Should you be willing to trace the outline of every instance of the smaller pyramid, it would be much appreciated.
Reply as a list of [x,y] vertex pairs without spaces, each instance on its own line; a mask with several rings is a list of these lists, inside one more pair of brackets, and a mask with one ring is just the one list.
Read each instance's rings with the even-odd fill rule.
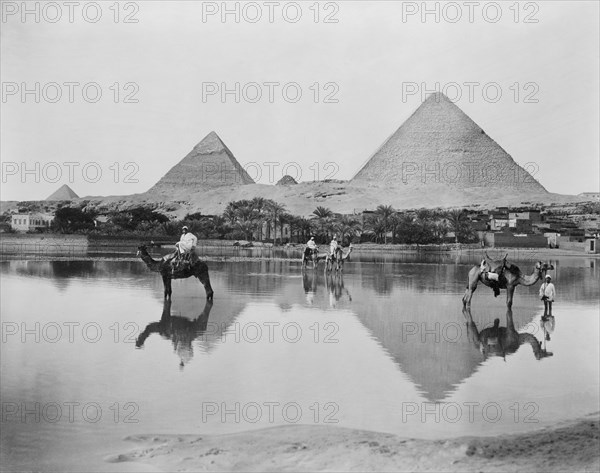
[[152,193],[169,194],[182,190],[189,192],[195,192],[199,190],[207,190],[225,186],[253,184],[253,180],[216,133],[212,131],[201,141],[177,164],[166,173],[148,192]]
[[285,175],[275,184],[278,186],[296,185],[298,184],[296,180],[292,177],[289,175]]
[[44,200],[49,201],[63,201],[76,199],[80,197],[67,185],[65,184]]

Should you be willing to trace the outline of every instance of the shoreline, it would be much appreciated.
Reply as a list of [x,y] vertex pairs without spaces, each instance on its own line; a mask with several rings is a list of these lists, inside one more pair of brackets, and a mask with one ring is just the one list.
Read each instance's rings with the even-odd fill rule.
[[290,425],[226,435],[150,435],[129,436],[125,440],[136,443],[136,449],[104,458],[109,463],[134,463],[140,466],[145,465],[159,471],[392,471],[507,472],[530,471],[556,472],[573,471],[598,471],[600,467],[600,443],[599,428],[600,414],[596,412],[580,419],[525,433],[482,437],[465,437],[435,440],[415,439],[392,434],[326,426]]
[[[112,259],[128,259],[135,258],[139,239],[90,239],[82,235],[0,235],[0,260],[4,261],[18,259],[88,261]],[[506,252],[513,261],[560,257],[577,257],[600,258],[600,254],[588,253],[571,249],[549,248],[482,247],[474,244],[468,244],[456,246],[447,244],[425,245],[414,245],[359,243],[352,245],[353,257],[350,261],[360,261],[361,256],[372,262],[372,258],[385,258],[397,256],[428,256],[453,258],[462,257],[480,259],[486,251],[492,258],[501,258]],[[203,261],[260,261],[264,260],[287,261],[301,260],[304,244],[296,244],[274,246],[270,243],[255,242],[252,247],[236,246],[234,240],[199,240],[196,252]],[[161,254],[170,251],[171,243],[160,242],[154,253]],[[322,251],[326,251],[327,245],[320,245]]]

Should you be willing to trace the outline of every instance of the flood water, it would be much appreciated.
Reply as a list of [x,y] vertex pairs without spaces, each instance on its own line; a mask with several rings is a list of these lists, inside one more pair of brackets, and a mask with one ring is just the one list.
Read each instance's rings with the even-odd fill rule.
[[[536,429],[599,411],[599,322],[600,260],[582,257],[554,259],[557,296],[549,342],[541,325],[542,306],[537,295],[540,286],[517,288],[512,313],[507,313],[504,292],[497,298],[483,285],[474,294],[471,313],[463,313],[461,300],[470,264],[417,261],[388,264],[354,262],[346,265],[343,277],[326,277],[322,270],[302,272],[298,262],[278,261],[209,263],[215,303],[206,303],[203,287],[196,280],[174,281],[172,303],[164,304],[160,275],[150,272],[141,261],[12,261],[0,263],[2,334],[1,357],[1,463],[6,470],[85,471],[121,471],[136,465],[107,463],[106,457],[132,448],[123,438],[138,434],[222,434],[295,423],[346,427],[393,433],[412,438],[435,438],[510,433]],[[476,335],[493,326],[496,317],[504,328],[513,321],[516,332],[532,334],[542,345],[512,344],[493,333],[481,346]],[[517,262],[526,274],[531,272],[532,262]]]

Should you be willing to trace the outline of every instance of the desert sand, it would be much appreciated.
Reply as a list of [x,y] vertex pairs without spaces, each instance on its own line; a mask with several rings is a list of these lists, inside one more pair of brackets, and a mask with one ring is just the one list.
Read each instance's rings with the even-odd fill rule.
[[157,471],[400,471],[499,472],[575,472],[600,471],[599,412],[579,420],[524,434],[489,437],[466,437],[443,440],[427,440],[404,438],[391,434],[324,426],[290,425],[228,435],[203,436],[193,435],[143,435],[126,438],[135,444],[135,450],[105,459],[111,463],[133,462]]

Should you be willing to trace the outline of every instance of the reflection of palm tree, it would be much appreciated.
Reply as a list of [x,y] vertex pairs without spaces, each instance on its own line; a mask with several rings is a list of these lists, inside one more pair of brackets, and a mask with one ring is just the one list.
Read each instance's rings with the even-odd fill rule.
[[182,367],[192,359],[193,353],[192,342],[197,338],[206,332],[210,312],[213,305],[212,300],[207,301],[202,313],[198,315],[196,319],[192,320],[185,317],[171,315],[171,300],[165,300],[163,306],[163,311],[160,321],[148,324],[144,331],[139,335],[136,341],[136,348],[142,348],[146,340],[152,333],[159,333],[163,338],[172,340],[175,351],[180,358],[180,367]]
[[489,355],[505,356],[516,352],[521,345],[525,343],[531,345],[535,358],[538,359],[553,355],[541,348],[541,344],[536,337],[529,333],[520,333],[515,329],[512,309],[508,308],[506,314],[506,327],[500,327],[498,318],[494,320],[494,326],[486,328],[479,332],[473,318],[469,307],[464,307],[463,313],[467,321],[467,332],[472,342],[481,352],[486,360]]

